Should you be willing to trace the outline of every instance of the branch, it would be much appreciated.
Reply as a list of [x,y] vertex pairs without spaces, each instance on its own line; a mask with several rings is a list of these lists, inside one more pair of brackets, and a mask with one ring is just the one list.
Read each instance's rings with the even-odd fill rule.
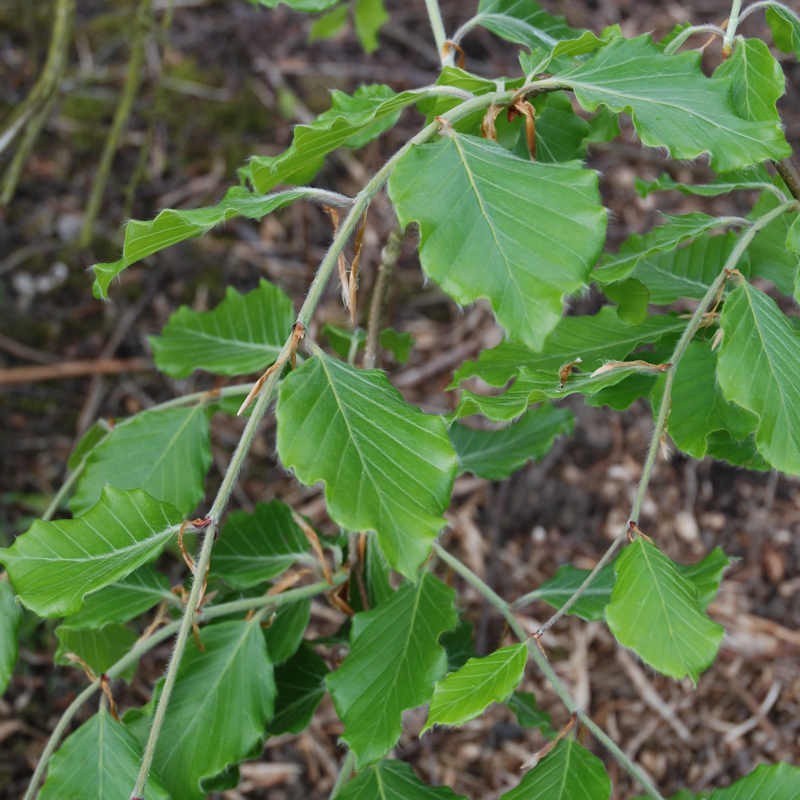
[[579,708],[565,684],[560,679],[535,637],[529,637],[513,613],[510,605],[465,565],[441,546],[438,542],[433,542],[433,550],[441,560],[447,564],[499,611],[516,637],[527,646],[528,652],[568,711],[577,715],[578,719],[586,726],[614,757],[623,769],[638,781],[653,800],[664,800],[647,773],[630,759],[608,735],[605,731],[592,720],[586,712]]
[[[671,404],[671,394],[676,370],[685,352],[701,325],[707,311],[714,305],[730,273],[737,265],[757,233],[781,215],[800,205],[795,199],[784,203],[754,221],[751,226],[742,233],[720,272],[710,286],[698,305],[676,346],[669,361],[671,366],[667,372],[661,403],[629,519],[635,523],[638,519],[642,504],[646,495],[662,437],[665,433]],[[540,637],[565,615],[590,586],[604,566],[609,563],[617,550],[626,540],[629,530],[627,523],[580,586],[570,597],[539,629],[536,635]]]
[[443,23],[438,0],[425,0],[426,9],[434,37],[437,53],[442,65],[445,66],[447,54],[445,50],[445,43],[447,38]]

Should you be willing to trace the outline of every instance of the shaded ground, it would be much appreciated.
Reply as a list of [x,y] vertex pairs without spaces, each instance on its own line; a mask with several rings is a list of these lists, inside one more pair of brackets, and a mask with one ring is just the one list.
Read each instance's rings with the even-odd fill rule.
[[[125,274],[108,305],[91,300],[86,265],[117,255],[119,223],[128,214],[147,219],[166,206],[198,207],[219,197],[248,153],[276,153],[290,141],[290,124],[327,106],[327,89],[383,80],[398,90],[431,82],[437,70],[423,3],[388,2],[392,16],[376,55],[364,56],[352,36],[308,46],[306,20],[285,10],[262,12],[240,1],[178,3],[161,68],[157,48],[148,51],[148,74],[128,133],[115,165],[92,252],[81,252],[74,243],[99,152],[124,74],[129,3],[84,2],[66,90],[38,144],[11,208],[0,212],[0,275],[3,307],[0,325],[0,368],[116,357],[127,361],[115,375],[31,382],[3,388],[0,542],[6,543],[41,511],[60,483],[74,438],[97,416],[121,417],[176,394],[209,386],[207,377],[170,381],[139,360],[149,354],[145,336],[158,332],[176,306],[211,307],[229,283],[246,290],[264,276],[301,298],[330,235],[329,223],[316,209],[296,206],[256,224],[234,222],[212,236],[176,248]],[[724,785],[764,761],[800,761],[800,497],[798,481],[672,456],[658,465],[641,524],[673,558],[692,562],[718,544],[737,559],[711,612],[728,633],[717,662],[693,688],[650,673],[615,646],[604,625],[565,620],[544,640],[559,672],[599,723],[668,790]],[[652,423],[644,407],[620,415],[575,404],[576,434],[502,486],[464,477],[457,484],[447,544],[501,594],[512,599],[535,587],[565,561],[589,567],[625,521]],[[406,241],[387,312],[388,321],[417,339],[409,365],[384,364],[405,396],[427,409],[443,410],[454,402],[444,391],[454,367],[501,336],[483,305],[460,311],[432,285],[423,285],[410,241]],[[518,780],[520,765],[543,744],[537,733],[520,730],[509,713],[499,708],[461,729],[415,737],[424,719],[412,713],[397,753],[431,782],[445,782],[474,798],[492,798]],[[58,715],[85,683],[81,673],[51,666],[52,628],[27,623],[17,673],[0,706],[0,797],[17,798]],[[338,769],[340,725],[327,702],[306,734],[269,740],[263,761],[243,766],[241,787],[226,798],[327,798]],[[0,113],[19,101],[33,82],[48,39],[46,3],[0,2]],[[612,210],[611,243],[654,223],[654,204],[635,197],[633,176],[654,177],[664,168],[658,153],[640,151],[630,140],[593,152],[592,164],[603,172],[604,201]],[[574,24],[595,28],[619,21],[627,33],[666,31],[682,20],[722,22],[728,4],[714,0],[677,4],[601,0],[556,4]],[[271,430],[267,429],[234,500],[243,508],[278,495],[321,523],[325,510],[318,491],[299,488],[274,463]],[[362,156],[333,158],[316,183],[352,193],[419,123],[410,111],[396,131],[367,147]],[[467,41],[468,68],[491,77],[514,69],[514,48],[478,32]],[[500,622],[467,587],[461,593],[481,653],[496,647],[506,635]],[[377,201],[370,215],[362,290],[368,296],[378,252],[393,221],[388,204]],[[119,689],[123,706],[144,702],[169,653],[165,647],[146,659],[130,689]],[[214,423],[216,472],[208,483],[211,492],[238,436],[238,423],[218,416]],[[797,65],[787,63],[789,95],[783,101],[790,142],[800,135]],[[567,714],[531,668],[525,682],[561,725]],[[664,206],[730,212],[733,201],[668,198]],[[467,17],[472,4],[443,3],[450,30]],[[319,603],[312,618],[317,630],[328,630],[340,617]],[[633,795],[628,779],[609,761],[617,799]],[[547,617],[547,608],[532,606],[519,613],[530,631]],[[319,319],[345,321],[332,290]],[[135,193],[130,187],[144,143],[147,155]],[[702,176],[702,166],[673,165],[685,178]]]

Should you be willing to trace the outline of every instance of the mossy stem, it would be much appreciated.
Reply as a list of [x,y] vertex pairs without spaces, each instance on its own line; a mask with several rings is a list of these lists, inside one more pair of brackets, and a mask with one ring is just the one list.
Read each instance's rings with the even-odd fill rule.
[[122,95],[117,106],[94,179],[81,230],[79,242],[82,247],[87,246],[91,240],[95,221],[101,205],[108,181],[114,156],[119,146],[121,137],[127,125],[141,83],[146,41],[151,25],[152,17],[152,0],[140,0],[136,12],[136,23],[134,29],[130,56]]

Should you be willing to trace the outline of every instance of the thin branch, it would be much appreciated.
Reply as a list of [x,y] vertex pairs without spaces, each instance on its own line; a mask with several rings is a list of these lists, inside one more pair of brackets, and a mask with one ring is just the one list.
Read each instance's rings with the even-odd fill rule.
[[788,6],[775,0],[761,0],[758,2],[754,3],[749,6],[740,14],[739,19],[740,24],[753,13],[761,8],[765,9],[771,7],[777,8],[782,10],[799,21],[800,21],[800,16]]
[[365,368],[374,368],[377,360],[382,313],[390,280],[401,250],[403,238],[403,231],[398,227],[390,232],[386,244],[381,252],[381,257],[376,280],[373,289],[370,303],[367,336],[363,363]]
[[725,30],[725,35],[723,41],[723,54],[728,55],[731,51],[735,35],[739,25],[742,0],[732,0],[731,8]]
[[638,781],[653,800],[664,800],[647,773],[630,759],[608,735],[605,731],[592,720],[587,713],[578,707],[569,690],[556,673],[536,639],[527,635],[524,629],[513,613],[510,605],[464,564],[441,546],[438,542],[434,542],[433,550],[439,558],[447,564],[499,611],[516,637],[527,646],[528,652],[555,692],[570,713],[576,714],[578,718],[610,752],[624,770]]
[[152,14],[152,0],[140,0],[136,13],[136,20],[123,93],[117,106],[93,183],[81,230],[79,242],[83,248],[90,243],[95,220],[99,211],[108,181],[113,160],[129,118],[141,83],[146,39],[151,26]]
[[113,374],[154,370],[153,362],[149,358],[135,357],[126,359],[107,358],[94,360],[90,359],[74,361],[57,362],[47,365],[13,367],[5,369],[0,369],[0,386],[51,380],[61,380],[90,375]]
[[447,54],[445,50],[445,42],[447,38],[442,18],[438,0],[425,0],[426,9],[433,34],[438,56],[441,62],[444,67]]
[[[670,368],[667,372],[660,407],[629,519],[637,522],[646,495],[662,438],[665,433],[670,409],[672,388],[677,367],[689,345],[702,324],[706,313],[714,304],[730,273],[737,265],[756,234],[775,219],[798,205],[798,201],[792,200],[784,203],[754,221],[751,226],[741,233],[725,264],[700,301],[676,346],[670,359]],[[618,549],[626,540],[629,528],[626,524],[580,586],[561,607],[536,632],[540,636],[558,622],[573,606],[593,582],[599,573],[611,560]]]
[[674,39],[669,42],[664,49],[664,53],[668,55],[676,53],[683,44],[691,37],[700,33],[711,33],[724,38],[725,34],[725,30],[719,26],[712,24],[704,24],[688,27],[677,34]]

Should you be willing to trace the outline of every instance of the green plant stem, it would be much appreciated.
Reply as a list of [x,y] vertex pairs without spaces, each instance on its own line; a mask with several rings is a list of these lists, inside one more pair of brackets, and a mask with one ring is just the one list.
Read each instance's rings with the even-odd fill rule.
[[[243,463],[253,442],[258,426],[268,407],[278,383],[280,370],[276,370],[269,377],[257,397],[252,413],[237,445],[209,513],[210,523],[204,530],[203,542],[196,563],[189,596],[170,660],[133,791],[132,796],[137,797],[142,795],[185,647],[191,630],[222,513],[227,504]],[[320,264],[297,316],[297,322],[307,328],[331,276],[337,265],[337,259],[370,203],[372,198],[385,184],[398,161],[414,146],[433,138],[440,130],[441,122],[437,120],[421,130],[396,152],[359,192]],[[507,101],[520,92],[502,91],[475,97],[446,112],[440,119],[453,122],[493,103]],[[291,353],[294,337],[290,333],[277,360],[287,360]],[[539,89],[539,84],[530,84],[529,91]]]
[[579,708],[569,690],[554,670],[547,657],[534,638],[529,637],[513,613],[511,606],[480,578],[458,559],[452,555],[437,542],[433,542],[433,549],[437,556],[449,566],[496,608],[506,621],[510,629],[519,640],[527,645],[529,654],[568,711],[576,714],[579,719],[609,751],[624,770],[638,781],[653,800],[664,800],[647,773],[630,759],[608,735],[605,731],[592,720],[586,712]]
[[152,0],[140,0],[136,12],[136,20],[123,93],[115,111],[111,126],[94,179],[82,226],[79,242],[83,248],[90,243],[95,221],[100,208],[108,181],[113,160],[129,118],[141,83],[146,39],[149,31],[152,15]]
[[[57,0],[53,14],[53,26],[45,64],[41,74],[25,100],[19,104],[0,138],[0,153],[10,144],[28,120],[36,116],[55,94],[67,60],[68,44],[75,12],[75,0]],[[7,178],[0,203],[6,204],[10,201],[15,186],[9,186]]]
[[742,0],[732,0],[731,8],[725,30],[725,35],[723,41],[723,53],[726,54],[730,53],[735,35],[739,25]]
[[717,25],[709,24],[690,26],[679,33],[675,37],[664,49],[664,53],[670,55],[676,53],[685,42],[691,37],[700,33],[710,32],[724,38],[725,34],[725,30]]
[[748,6],[739,16],[739,25],[742,22],[753,13],[759,9],[772,7],[780,9],[799,20],[800,20],[800,16],[788,6],[775,0],[760,0]]
[[425,0],[426,9],[433,34],[437,52],[443,67],[445,64],[446,55],[445,50],[445,42],[447,38],[442,18],[438,0]]
[[[332,585],[325,581],[321,581],[275,595],[264,595],[207,607],[196,617],[197,621],[204,622],[221,617],[258,609],[261,613],[283,605],[318,595],[330,589]],[[67,728],[79,710],[100,688],[100,680],[95,680],[80,693],[65,710],[51,734],[38,762],[23,800],[32,800],[48,763]],[[157,630],[151,635],[136,642],[132,649],[106,671],[107,678],[114,679],[134,664],[146,653],[176,633],[180,626],[179,619]],[[333,576],[333,585],[336,586],[348,579],[347,573],[341,573]]]
[[[670,359],[670,367],[667,371],[660,407],[633,503],[629,519],[636,522],[640,514],[642,505],[647,492],[662,438],[665,432],[671,404],[671,393],[677,367],[685,352],[703,322],[705,315],[716,301],[731,270],[735,268],[757,233],[779,216],[798,206],[798,201],[792,200],[784,203],[757,219],[740,236],[721,270],[697,306],[674,350]],[[589,587],[599,573],[612,559],[618,549],[626,540],[629,531],[626,525],[574,593],[536,632],[540,636],[554,625],[566,614]]]
[[342,788],[346,785],[350,778],[355,767],[355,756],[352,750],[348,750],[340,769],[333,787],[329,796],[329,800],[335,800]]

